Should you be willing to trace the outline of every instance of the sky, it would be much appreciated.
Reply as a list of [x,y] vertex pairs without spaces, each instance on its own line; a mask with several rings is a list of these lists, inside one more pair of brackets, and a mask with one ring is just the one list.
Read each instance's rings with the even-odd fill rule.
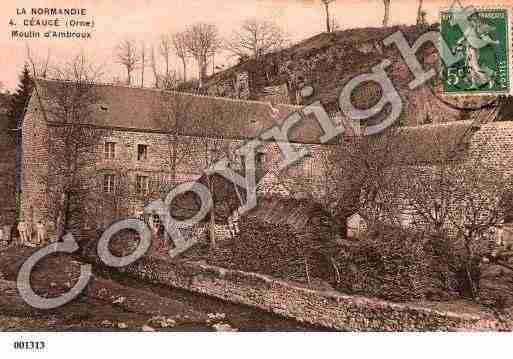
[[[200,21],[213,23],[217,25],[223,37],[228,37],[244,19],[251,17],[273,20],[278,23],[287,31],[292,41],[304,39],[324,31],[324,11],[320,0],[24,0],[0,0],[0,81],[6,89],[13,90],[16,86],[19,74],[26,59],[27,46],[42,59],[50,51],[52,63],[58,63],[80,52],[84,52],[91,61],[102,66],[104,75],[103,81],[109,82],[115,77],[124,77],[123,68],[114,62],[114,49],[119,42],[127,38],[144,41],[149,45],[157,43],[160,35],[181,31],[189,24]],[[23,30],[20,24],[24,18],[30,19],[29,15],[17,15],[17,11],[22,7],[29,10],[36,7],[79,8],[87,9],[86,19],[93,19],[95,23],[91,39],[22,39],[10,38],[13,29]],[[331,6],[332,14],[343,29],[380,26],[383,15],[383,0],[336,0]],[[417,0],[391,0],[391,24],[414,24],[417,16]],[[455,0],[424,0],[424,8],[427,13],[428,22],[437,22],[439,8],[449,7]],[[498,0],[461,0],[463,5],[496,5]],[[182,68],[175,57],[172,62],[178,71]],[[513,5],[513,0],[501,0],[502,4]],[[13,19],[17,24],[14,28],[8,24]],[[147,68],[145,77],[149,78],[151,70]],[[228,61],[223,55],[219,61]],[[146,85],[152,81],[150,77]]]

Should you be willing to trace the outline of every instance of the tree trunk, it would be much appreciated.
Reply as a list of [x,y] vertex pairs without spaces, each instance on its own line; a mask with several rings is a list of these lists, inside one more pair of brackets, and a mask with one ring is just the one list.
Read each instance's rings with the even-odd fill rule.
[[69,223],[70,209],[70,197],[69,193],[66,193],[66,202],[64,211],[64,215],[63,232],[62,234],[66,233],[68,230]]
[[472,299],[475,300],[478,296],[478,292],[477,288],[478,286],[479,278],[476,278],[476,273],[474,270],[474,255],[471,247],[471,243],[472,237],[465,239],[465,243],[464,243],[466,259],[465,264],[465,272],[468,283],[468,288]]
[[309,271],[308,260],[306,256],[304,254],[303,256],[305,268],[305,272],[307,280],[307,284],[310,285],[311,283]]
[[183,81],[185,82],[187,81],[186,70],[186,63],[185,59],[182,59],[183,65]]
[[423,0],[419,0],[418,6],[417,19],[417,25],[422,25],[423,23],[423,15],[422,17],[423,9]]
[[205,82],[206,76],[207,78],[207,73],[208,61],[205,59],[201,61],[201,62],[199,65],[199,87],[202,88]]
[[215,223],[215,207],[213,206],[211,211],[209,225],[210,245],[212,249],[215,249],[217,247],[216,242]]
[[339,272],[338,266],[333,256],[330,256],[330,261],[334,270],[335,279],[335,283],[339,284],[341,281],[340,270]]
[[341,225],[341,228],[340,233],[342,238],[347,238],[348,236],[348,232],[347,219],[347,217]]
[[145,88],[144,87],[144,63],[141,70],[141,88]]
[[[212,207],[210,212],[209,229],[210,245],[211,249],[215,249],[217,246],[216,240],[215,223],[215,199],[212,203]],[[207,176],[208,185],[210,193],[213,193],[213,185],[210,176]]]
[[[171,149],[173,151],[171,161],[171,173],[172,179],[171,177],[172,183],[173,187],[174,186],[176,182],[176,147]],[[176,143],[176,136],[173,136],[175,142],[173,143]]]
[[384,10],[383,27],[388,27],[389,23],[390,11],[390,0],[383,0],[385,8]]
[[329,8],[329,4],[327,3],[325,3],[326,17],[326,28],[328,33],[332,32],[331,31],[330,18]]

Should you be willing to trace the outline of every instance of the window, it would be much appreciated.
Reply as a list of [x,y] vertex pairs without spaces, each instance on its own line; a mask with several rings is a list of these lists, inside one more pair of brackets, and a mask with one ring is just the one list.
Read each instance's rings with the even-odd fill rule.
[[141,194],[145,194],[149,192],[149,179],[147,176],[143,176],[137,175],[136,180],[136,185],[137,193]]
[[139,144],[137,147],[138,152],[138,156],[137,157],[138,161],[143,161],[147,160],[148,146],[146,145]]
[[259,168],[262,168],[265,164],[265,153],[261,152],[257,152],[259,153],[256,153],[256,163]]
[[115,145],[117,145],[113,142],[105,142],[105,159],[115,159]]
[[103,188],[105,193],[110,193],[114,192],[114,190],[115,178],[113,174],[105,174],[104,177],[103,184]]

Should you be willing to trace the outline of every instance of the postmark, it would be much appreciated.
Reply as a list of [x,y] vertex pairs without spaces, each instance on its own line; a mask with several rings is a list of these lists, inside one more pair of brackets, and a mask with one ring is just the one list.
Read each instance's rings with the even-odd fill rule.
[[440,11],[440,31],[441,41],[445,41],[454,61],[447,65],[442,66],[441,73],[443,95],[507,95],[512,93],[511,66],[512,62],[511,51],[511,12],[509,8],[503,7],[478,8],[470,6],[463,8],[453,8]]

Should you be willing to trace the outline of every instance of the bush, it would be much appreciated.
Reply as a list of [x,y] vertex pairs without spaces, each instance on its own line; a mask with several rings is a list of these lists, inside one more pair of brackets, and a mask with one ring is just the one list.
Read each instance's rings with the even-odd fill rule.
[[454,294],[451,287],[454,275],[447,263],[446,250],[442,249],[441,243],[433,240],[427,241],[421,234],[408,232],[395,228],[382,227],[368,232],[367,236],[354,245],[347,246],[336,254],[336,262],[341,276],[337,288],[342,291],[374,296],[390,300],[399,301],[430,299],[443,299]]
[[240,224],[240,236],[226,243],[219,243],[219,247],[209,254],[209,263],[230,269],[234,269],[265,274],[278,278],[303,282],[307,282],[307,266],[310,279],[330,276],[331,268],[320,251],[321,244],[309,237],[296,234],[289,225],[265,223],[253,218],[245,218]]

